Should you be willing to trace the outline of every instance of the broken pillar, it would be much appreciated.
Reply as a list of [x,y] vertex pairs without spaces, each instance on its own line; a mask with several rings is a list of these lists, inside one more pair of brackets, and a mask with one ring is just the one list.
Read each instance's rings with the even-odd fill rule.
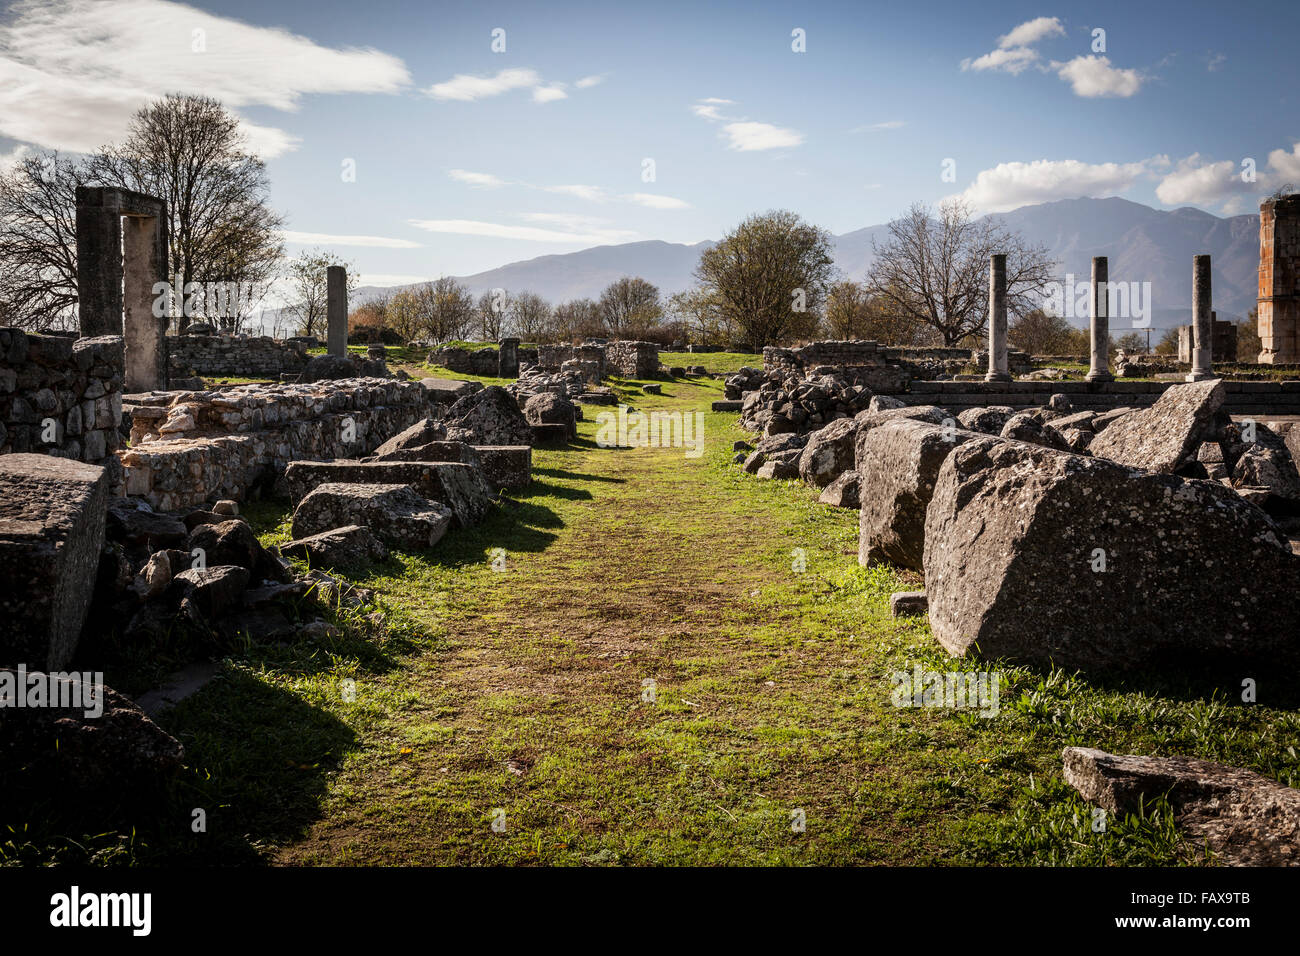
[[519,373],[519,351],[520,340],[515,337],[507,337],[499,340],[498,363],[498,377],[505,378],[517,378]]
[[1261,349],[1258,359],[1260,363],[1285,364],[1300,362],[1300,344],[1297,340],[1297,333],[1300,328],[1300,193],[1267,200],[1260,206],[1260,259],[1258,271],[1257,315]]
[[1189,382],[1203,381],[1213,377],[1212,362],[1213,321],[1211,287],[1211,256],[1202,254],[1194,256],[1193,275],[1192,334],[1192,369],[1185,379]]
[[342,266],[327,266],[327,351],[329,355],[344,357],[347,353],[347,328],[348,310],[346,269]]
[[988,382],[1011,381],[1008,369],[1007,340],[1006,266],[1006,254],[994,254],[990,256],[989,277],[989,358],[988,371],[985,378]]
[[76,191],[76,224],[78,304],[80,336],[121,335],[124,341],[124,391],[141,392],[168,387],[165,337],[171,296],[157,287],[168,282],[167,204],[161,199],[115,187],[80,187]]
[[1088,381],[1112,381],[1113,377],[1109,370],[1108,279],[1108,259],[1104,257],[1092,257],[1090,325],[1090,341],[1091,349],[1089,373],[1086,377]]
[[32,454],[0,455],[0,666],[26,665],[32,669],[62,670],[73,658],[94,589],[106,529],[109,482],[105,468],[50,455]]

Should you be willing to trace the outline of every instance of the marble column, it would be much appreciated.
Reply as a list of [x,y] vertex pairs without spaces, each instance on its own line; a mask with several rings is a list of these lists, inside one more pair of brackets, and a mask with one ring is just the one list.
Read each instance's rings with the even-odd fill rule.
[[1092,258],[1090,326],[1090,342],[1091,346],[1090,367],[1086,380],[1104,382],[1114,380],[1109,368],[1108,262],[1106,256]]
[[327,266],[327,351],[329,355],[342,356],[347,355],[347,325],[348,313],[346,269],[342,266]]
[[1213,377],[1212,362],[1213,319],[1211,285],[1211,256],[1197,254],[1194,258],[1193,273],[1192,325],[1192,368],[1185,380],[1189,382],[1202,381]]
[[1008,370],[1006,282],[1006,254],[991,254],[989,269],[989,346],[988,369],[985,380],[991,382],[1012,381]]

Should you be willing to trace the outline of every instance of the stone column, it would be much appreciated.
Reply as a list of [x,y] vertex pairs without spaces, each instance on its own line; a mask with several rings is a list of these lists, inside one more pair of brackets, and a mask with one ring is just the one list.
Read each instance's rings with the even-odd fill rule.
[[1091,289],[1090,329],[1091,354],[1090,359],[1090,370],[1086,378],[1090,381],[1112,381],[1113,377],[1109,370],[1108,277],[1108,260],[1105,256],[1092,258]]
[[[165,335],[168,320],[168,296],[163,293],[157,310],[154,303],[161,297],[154,293],[154,285],[166,271],[166,261],[159,262],[159,218],[128,215],[122,219],[123,252],[123,281],[124,390],[129,394],[167,388],[167,366]],[[164,246],[160,255],[167,255]]]
[[329,355],[344,357],[347,353],[347,325],[348,313],[346,269],[342,266],[327,266],[327,351]]
[[988,369],[985,380],[989,382],[1012,381],[1008,369],[1007,335],[1006,274],[1006,254],[991,254],[989,268],[989,346]]
[[120,213],[115,206],[105,206],[104,189],[81,186],[76,189],[76,233],[79,330],[82,337],[123,334],[122,317],[122,245]]
[[519,359],[518,352],[520,341],[517,337],[507,337],[499,340],[498,371],[498,377],[505,378],[517,378],[519,373]]
[[1213,377],[1212,362],[1213,320],[1211,286],[1211,256],[1197,254],[1194,258],[1193,277],[1192,323],[1192,368],[1185,380],[1189,382],[1202,381]]

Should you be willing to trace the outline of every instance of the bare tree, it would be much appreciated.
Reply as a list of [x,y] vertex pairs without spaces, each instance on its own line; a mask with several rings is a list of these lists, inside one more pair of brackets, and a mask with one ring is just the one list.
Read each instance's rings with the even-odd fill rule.
[[510,313],[511,331],[525,341],[534,342],[543,335],[551,321],[551,307],[540,295],[525,291],[514,296],[511,301]]
[[[90,159],[88,178],[98,184],[117,186],[157,196],[167,202],[169,221],[169,253],[171,267],[185,285],[191,282],[241,282],[264,290],[274,278],[283,252],[281,240],[282,218],[268,206],[268,181],[263,160],[248,152],[238,118],[210,97],[172,94],[141,109],[133,119],[123,144],[105,147]],[[177,325],[183,331],[190,318],[180,315]]]
[[781,210],[749,217],[714,246],[702,253],[695,275],[706,295],[710,296],[720,314],[735,327],[750,346],[756,349],[794,335],[808,334],[814,331],[834,269],[830,233],[806,223],[793,212]]
[[987,325],[989,256],[994,253],[1007,253],[1007,303],[1011,313],[1023,314],[1041,302],[1041,294],[1052,277],[1055,265],[1043,247],[1031,247],[991,216],[975,220],[971,206],[962,200],[949,200],[939,205],[937,220],[925,204],[914,204],[906,215],[889,223],[889,237],[883,247],[873,245],[874,259],[867,282],[872,292],[886,300],[895,311],[933,327],[948,346],[968,335],[979,333]]
[[479,319],[482,339],[489,342],[498,341],[502,336],[502,331],[509,313],[510,301],[509,293],[505,289],[497,288],[483,293],[479,298],[476,305],[476,313]]
[[53,328],[66,329],[74,326],[77,292],[75,188],[86,183],[85,167],[54,152],[27,156],[0,178],[0,309],[6,325],[42,330]]
[[598,336],[604,331],[600,307],[595,301],[588,297],[559,304],[553,309],[551,322],[544,336],[548,342],[571,343],[589,337]]
[[613,338],[636,337],[649,327],[657,323],[662,315],[658,288],[644,279],[637,277],[623,277],[610,284],[601,294],[599,305],[606,332]]
[[304,252],[287,263],[284,274],[289,302],[281,311],[296,320],[298,334],[310,336],[324,331],[327,314],[327,271],[329,266],[342,265],[347,269],[347,283],[349,295],[356,289],[356,278],[354,268],[332,253],[315,249]]
[[457,339],[466,334],[474,317],[475,308],[473,299],[467,288],[453,278],[444,276],[432,282],[423,283],[411,290],[416,302],[416,309],[419,316],[418,329],[436,344]]
[[1009,327],[1008,338],[1011,345],[1031,355],[1062,355],[1072,353],[1076,340],[1075,331],[1065,317],[1050,314],[1041,309],[1033,309],[1024,314]]

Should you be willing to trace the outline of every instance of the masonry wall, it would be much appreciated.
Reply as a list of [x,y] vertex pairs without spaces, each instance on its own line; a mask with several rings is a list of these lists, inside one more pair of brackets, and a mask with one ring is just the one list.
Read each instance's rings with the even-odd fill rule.
[[636,341],[616,341],[605,346],[606,365],[623,376],[639,379],[655,377],[658,373],[660,362],[658,346],[653,343]]
[[184,335],[166,337],[170,377],[179,379],[193,375],[278,379],[281,373],[300,373],[307,362],[307,342],[302,340],[289,341],[260,336]]
[[[1054,393],[1066,394],[1076,409],[1105,410],[1122,407],[1147,407],[1154,403],[1166,389],[1179,382],[1139,382],[1119,380],[1111,382],[1023,382],[995,383],[952,381],[912,381],[908,392],[894,396],[911,405],[934,404],[959,412],[968,408],[998,405],[1025,408],[1044,405]],[[1300,382],[1242,382],[1228,381],[1223,383],[1227,394],[1225,408],[1232,415],[1267,415],[1300,414]]]
[[28,452],[47,454],[99,465],[109,465],[122,441],[120,432],[124,354],[121,336],[104,336],[80,339],[64,336],[33,335],[15,328],[0,328],[0,454]]
[[210,392],[179,392],[150,397],[147,403],[127,406],[132,418],[132,446],[119,454],[125,475],[115,493],[144,498],[156,509],[171,511],[197,507],[219,498],[246,499],[254,489],[273,490],[290,461],[361,457],[395,434],[432,413],[425,387],[419,383],[379,379],[351,379],[315,383],[266,386],[251,385]]
[[565,361],[596,362],[601,375],[603,377],[606,365],[606,346],[598,345],[571,346],[567,345],[543,345],[538,348],[537,366],[548,372],[559,372]]
[[[456,347],[435,350],[429,357],[429,362],[459,373],[494,377],[498,375],[499,365],[499,348],[487,347],[473,350]],[[516,353],[520,364],[537,364],[539,349],[519,348]]]

